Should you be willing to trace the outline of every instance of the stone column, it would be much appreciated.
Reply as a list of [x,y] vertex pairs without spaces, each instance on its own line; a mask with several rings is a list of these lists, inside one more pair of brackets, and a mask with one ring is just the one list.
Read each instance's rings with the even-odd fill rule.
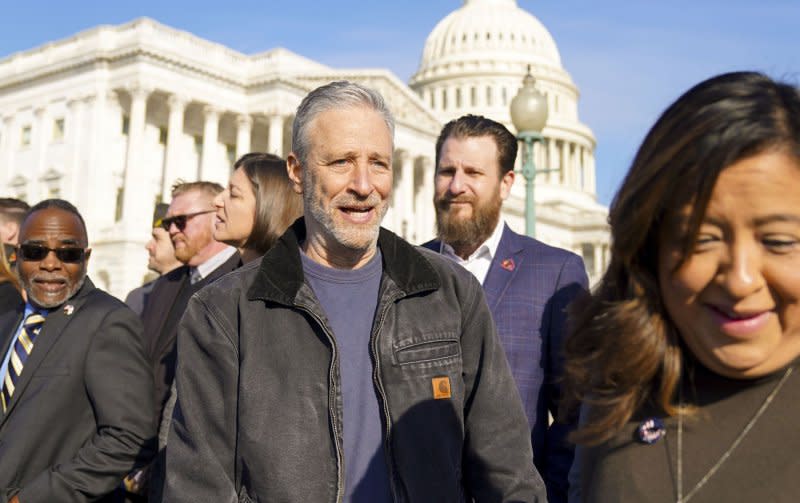
[[[548,137],[547,142],[547,153],[546,157],[547,161],[547,169],[555,170],[559,168],[558,157],[558,152],[556,148],[556,140],[552,137]],[[547,179],[548,183],[552,183],[558,176],[557,172],[552,171],[547,174]]]
[[569,168],[567,172],[568,176],[566,182],[567,186],[571,188],[580,188],[580,145],[571,142],[571,151]]
[[[547,162],[546,147],[545,143],[540,141],[541,142],[535,142],[533,148],[534,160],[537,170],[549,170],[550,168]],[[548,181],[548,175],[551,173],[543,173],[539,175],[538,174],[536,182],[539,183]]]
[[185,97],[173,94],[168,97],[167,102],[169,109],[167,137],[166,143],[165,168],[161,189],[162,199],[167,203],[171,198],[171,188],[176,180],[183,177],[181,149],[183,145],[184,133],[183,134],[184,125],[185,109],[188,101]]
[[211,105],[207,105],[203,108],[204,116],[204,127],[200,179],[207,181],[213,181],[224,185],[227,184],[227,173],[223,174],[219,168],[219,159],[217,154],[218,148],[218,133],[220,113],[219,109]]
[[[100,189],[89,194],[90,204],[94,205],[94,219],[102,223],[95,233],[93,263],[89,270],[116,295],[120,295],[141,284],[147,257],[144,245],[150,236],[152,211],[162,174],[162,163],[148,164],[148,155],[155,147],[155,142],[147,142],[145,134],[147,123],[147,101],[153,90],[136,84],[127,90],[131,99],[128,120],[127,149],[125,153],[120,192],[116,191],[121,179],[117,176],[120,147],[125,148],[126,137],[121,132],[122,112],[115,92],[111,90],[99,93],[90,108],[93,134],[90,158],[90,175]],[[115,221],[119,193],[121,222]]]
[[124,139],[121,134],[121,119],[122,115],[117,94],[112,90],[103,90],[96,96],[84,98],[82,104],[76,105],[84,108],[85,125],[86,131],[82,134],[85,138],[85,150],[78,162],[83,162],[92,186],[100,189],[92,190],[83,183],[86,181],[77,180],[80,193],[84,194],[83,205],[88,215],[93,215],[87,220],[90,236],[97,236],[99,229],[114,224],[118,180],[114,172],[124,173],[127,162]]
[[594,244],[594,271],[588,272],[596,278],[602,273],[604,264],[603,253],[603,242],[598,242]]
[[416,240],[415,244],[420,244],[425,241],[434,237],[435,233],[435,212],[433,204],[434,184],[434,168],[432,159],[427,157],[420,157],[418,160],[422,168],[422,183],[417,194],[415,194],[416,201],[415,208],[415,228]]
[[85,133],[82,122],[85,108],[85,101],[78,99],[72,99],[67,102],[68,112],[65,123],[66,130],[64,143],[67,147],[66,173],[70,179],[70,192],[64,196],[73,201],[82,213],[86,213],[88,209],[86,205],[88,192],[84,186],[88,179],[85,163],[81,163]]
[[2,131],[0,131],[0,171],[2,178],[0,178],[1,187],[7,191],[14,172],[13,161],[13,155],[14,147],[12,144],[13,122],[13,115],[5,115],[0,123],[2,126]]
[[268,146],[267,150],[268,152],[279,156],[283,156],[283,135],[284,117],[280,115],[270,115],[269,120]]
[[49,115],[43,106],[34,110],[35,120],[32,132],[31,146],[35,153],[34,175],[31,179],[36,181],[32,188],[31,192],[36,194],[35,200],[47,198],[46,188],[46,184],[42,183],[41,178],[45,172],[45,160],[47,147],[50,139],[46,131]]
[[149,234],[154,198],[149,189],[152,185],[148,176],[147,168],[144,164],[144,137],[146,121],[146,106],[151,90],[146,88],[138,87],[129,90],[131,97],[128,137],[128,145],[124,180],[122,214],[123,220],[126,224],[128,239],[146,241]]
[[236,136],[236,158],[238,159],[251,151],[251,140],[253,121],[251,116],[245,114],[237,115],[236,122],[237,127]]
[[566,166],[565,177],[564,182],[565,186],[572,187],[575,185],[575,176],[576,160],[577,153],[575,144],[571,142],[567,143],[566,156]]
[[572,168],[571,166],[570,149],[570,143],[566,140],[562,142],[561,149],[561,162],[562,162],[560,175],[561,185],[565,186],[569,186],[569,181],[571,176],[570,172]]
[[587,182],[585,190],[593,194],[597,193],[596,192],[596,170],[595,157],[593,152],[589,152],[589,156],[587,170]]
[[[401,164],[400,176],[401,176],[394,199],[395,213],[395,232],[405,238],[410,232],[409,226],[414,217],[412,204],[413,198],[413,157],[406,151],[400,150],[397,154]],[[404,233],[404,228],[405,226],[406,232]]]

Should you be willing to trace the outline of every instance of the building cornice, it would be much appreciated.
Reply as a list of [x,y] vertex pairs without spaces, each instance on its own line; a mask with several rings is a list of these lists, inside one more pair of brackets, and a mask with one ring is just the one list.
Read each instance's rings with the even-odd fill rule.
[[69,38],[49,43],[33,49],[17,53],[0,60],[0,89],[13,86],[21,82],[30,83],[58,74],[81,69],[88,66],[113,65],[130,58],[156,61],[162,64],[186,70],[226,84],[246,88],[278,75],[325,72],[332,69],[281,47],[253,55],[246,55],[216,43],[208,41],[184,31],[174,29],[147,18],[141,18],[119,26],[101,26],[77,34]]

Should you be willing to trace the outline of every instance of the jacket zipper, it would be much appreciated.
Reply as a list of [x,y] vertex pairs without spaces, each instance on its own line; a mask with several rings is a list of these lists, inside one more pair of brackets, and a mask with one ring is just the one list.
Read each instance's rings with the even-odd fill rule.
[[338,353],[334,338],[320,317],[312,310],[310,306],[303,304],[298,304],[298,306],[307,312],[318,324],[326,335],[331,346],[332,350],[332,358],[329,370],[329,411],[334,436],[334,440],[337,456],[337,489],[336,502],[341,503],[343,498],[343,489],[344,485],[343,478],[343,455],[339,441],[339,432],[336,419],[337,414],[334,408],[335,400],[336,399],[334,386],[335,378],[334,371],[338,356]]
[[374,363],[373,376],[373,382],[378,392],[382,407],[383,413],[383,420],[385,431],[385,436],[384,445],[389,472],[389,478],[393,501],[398,501],[398,497],[395,478],[396,474],[392,462],[393,458],[391,454],[391,430],[389,424],[389,413],[385,391],[380,376],[380,360],[378,357],[378,338],[389,309],[394,302],[402,296],[395,294],[388,298],[381,311],[379,319],[374,331],[370,347]]

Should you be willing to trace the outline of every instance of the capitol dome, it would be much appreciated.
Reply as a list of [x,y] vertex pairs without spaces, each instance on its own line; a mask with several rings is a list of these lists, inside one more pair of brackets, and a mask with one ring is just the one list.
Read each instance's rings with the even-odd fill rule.
[[[592,229],[604,229],[606,210],[596,202],[595,162],[594,151],[596,143],[593,133],[579,118],[578,107],[579,91],[563,64],[556,42],[545,26],[533,15],[518,6],[516,0],[465,0],[462,6],[445,17],[433,28],[426,41],[418,69],[408,83],[443,124],[465,114],[482,115],[503,123],[514,133],[509,110],[511,100],[517,93],[528,70],[534,76],[538,90],[547,98],[549,114],[543,133],[544,140],[535,146],[534,157],[537,168],[541,170],[536,179],[537,218],[543,224],[537,227],[537,236],[551,243],[580,243],[584,238],[573,222],[591,222]],[[513,227],[522,228],[525,196],[523,182],[514,184],[511,197],[504,206],[504,218]],[[564,231],[572,228],[571,235]]]
[[547,96],[552,126],[570,124],[593,148],[594,139],[589,129],[579,123],[577,110],[578,90],[567,71],[562,67],[561,58],[553,37],[542,23],[531,14],[518,6],[515,0],[465,0],[461,7],[448,15],[437,24],[427,38],[418,70],[411,78],[409,84],[432,109],[443,122],[467,113],[482,114],[512,126],[508,109],[511,99],[519,89],[524,75],[530,70],[537,80],[539,89]]
[[[467,66],[483,61],[495,64],[495,70],[514,63],[523,65],[534,64],[561,68],[560,56],[553,38],[541,22],[528,12],[518,7],[515,0],[465,0],[463,7],[453,12],[440,21],[427,38],[418,75],[431,74],[444,70],[450,65],[462,65]],[[499,51],[503,53],[500,59],[491,58]]]

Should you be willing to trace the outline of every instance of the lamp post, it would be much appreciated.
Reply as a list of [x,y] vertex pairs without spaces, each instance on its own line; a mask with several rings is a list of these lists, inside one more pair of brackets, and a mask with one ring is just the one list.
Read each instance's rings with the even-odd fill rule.
[[528,66],[528,72],[523,81],[523,85],[511,101],[510,108],[512,123],[518,132],[517,139],[523,143],[523,161],[522,174],[526,183],[526,199],[525,208],[526,234],[531,237],[535,237],[536,214],[534,194],[535,188],[535,178],[538,173],[553,171],[549,169],[537,170],[533,157],[533,147],[535,142],[545,140],[541,133],[547,121],[548,109],[546,98],[535,87],[535,81]]

